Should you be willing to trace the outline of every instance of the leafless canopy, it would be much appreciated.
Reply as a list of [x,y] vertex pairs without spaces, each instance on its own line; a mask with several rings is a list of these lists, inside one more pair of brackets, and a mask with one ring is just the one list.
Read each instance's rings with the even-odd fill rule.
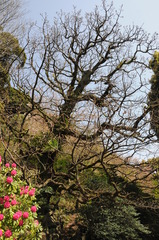
[[[105,134],[107,140],[110,134],[114,141],[119,136],[126,138],[133,134],[137,131],[140,136],[141,132],[141,123],[146,114],[144,107],[146,100],[143,92],[145,89],[144,73],[148,64],[148,60],[156,47],[155,42],[156,36],[150,37],[143,29],[137,26],[128,26],[124,27],[120,26],[120,14],[115,11],[112,4],[107,7],[103,0],[102,10],[97,8],[92,12],[86,14],[84,18],[79,10],[78,12],[75,8],[72,14],[66,14],[61,12],[55,20],[53,26],[49,26],[46,17],[38,39],[34,40],[29,52],[30,65],[36,77],[34,84],[31,90],[33,100],[38,99],[40,104],[47,101],[47,98],[42,97],[48,93],[48,107],[50,111],[55,111],[58,116],[59,130],[57,122],[54,126],[54,131],[60,132],[67,130],[67,134],[77,137],[82,134],[82,139],[95,139]],[[75,121],[79,131],[74,132],[69,126]],[[88,135],[85,129],[90,130]],[[39,90],[43,90],[43,95]],[[140,124],[140,130],[137,129]]]
[[[120,26],[120,20],[121,12],[115,12],[113,4],[107,5],[103,0],[101,8],[96,7],[94,11],[83,16],[81,12],[74,9],[71,14],[60,12],[54,20],[53,26],[50,26],[46,18],[44,19],[42,28],[34,27],[32,31],[36,31],[36,35],[32,35],[28,36],[29,42],[26,52],[28,61],[25,67],[25,77],[18,72],[18,74],[15,79],[20,87],[30,94],[30,101],[29,110],[17,120],[22,120],[19,127],[16,124],[16,129],[12,128],[13,132],[19,140],[19,148],[22,152],[24,144],[29,148],[29,154],[23,151],[23,156],[25,159],[36,156],[44,172],[48,174],[44,185],[53,184],[70,191],[74,194],[78,187],[81,195],[87,199],[88,195],[95,194],[81,187],[83,170],[91,168],[102,169],[107,175],[117,161],[121,166],[127,163],[127,157],[134,154],[137,149],[150,141],[149,118],[147,106],[145,73],[148,68],[148,62],[153,53],[156,48],[156,35],[151,36],[144,31],[141,27],[135,26]],[[47,131],[58,141],[54,154],[50,156],[50,162],[46,164],[36,154],[40,154],[43,150],[40,146],[33,148],[29,145],[31,141],[28,136],[28,132],[36,130],[36,124],[30,131],[30,125],[26,131],[26,124],[30,116],[38,115],[44,121],[42,129],[44,136]],[[57,170],[55,160],[58,153],[68,155],[71,162],[66,173]],[[114,185],[115,193],[119,191],[115,185]],[[67,179],[67,185],[63,184]],[[123,156],[127,156],[124,160]]]
[[[19,29],[17,29],[22,27],[22,21],[21,17],[23,13],[22,10],[22,4],[21,0],[1,0],[0,3],[0,25],[4,30],[9,32],[14,33],[16,32],[17,34],[19,33]],[[23,0],[23,4],[24,6],[24,2]]]

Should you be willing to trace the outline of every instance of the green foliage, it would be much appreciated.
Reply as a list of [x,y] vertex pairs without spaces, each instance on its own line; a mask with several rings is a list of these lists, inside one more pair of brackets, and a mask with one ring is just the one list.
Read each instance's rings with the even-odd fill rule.
[[2,66],[6,66],[7,65],[12,64],[12,61],[18,61],[20,66],[24,66],[26,60],[26,56],[23,50],[24,49],[19,46],[19,42],[17,38],[16,38],[11,34],[7,32],[1,32],[0,35],[1,40],[0,47],[0,61]]
[[8,100],[5,103],[5,111],[8,113],[22,113],[20,114],[27,112],[29,110],[29,106],[28,105],[30,101],[30,97],[26,94],[20,90],[10,87],[8,87],[8,94],[7,92],[8,96],[7,95]]
[[47,132],[45,133],[40,132],[37,134],[32,136],[29,140],[30,140],[30,144],[34,150],[39,150],[39,154],[41,152],[44,152],[53,151],[53,152],[58,149],[58,141],[54,138],[48,133]]
[[84,212],[87,220],[88,227],[87,234],[87,238],[85,239],[98,240],[128,240],[126,239],[132,240],[136,240],[143,239],[139,236],[143,234],[148,234],[150,233],[146,227],[142,224],[141,224],[139,219],[139,215],[133,207],[129,205],[124,205],[124,203],[107,202],[107,204],[104,200],[103,202],[94,202],[90,204],[89,204],[84,208]]
[[157,51],[155,51],[155,52],[152,59],[149,61],[149,67],[153,70],[155,74],[158,74],[159,72],[159,52]]
[[10,112],[17,113],[15,112],[19,111],[23,112],[26,111],[27,105],[28,96],[20,91],[15,89],[11,87],[10,80],[11,80],[10,75],[10,70],[13,64],[16,64],[16,67],[19,68],[24,66],[26,60],[26,56],[23,49],[20,46],[17,38],[16,38],[11,34],[7,32],[0,32],[0,40],[1,38],[0,45],[0,101],[3,102],[4,106],[5,112]]
[[50,151],[53,150],[51,151],[58,150],[58,141],[55,139],[50,139],[50,141],[49,139],[47,143],[44,147],[44,151]]
[[19,66],[19,67],[23,67],[25,63],[26,59],[26,56],[23,50],[19,45],[19,43],[17,39],[11,34],[7,32],[1,32],[0,35],[1,42],[0,43],[0,83],[0,90],[5,89],[3,88],[9,86],[9,80],[10,82],[9,73],[10,68],[15,61],[18,62]]
[[154,200],[159,200],[159,190],[158,186],[159,180],[159,158],[157,157],[158,158],[153,158],[148,160],[149,164],[151,167],[153,171],[153,174],[151,178],[151,183],[153,187],[152,190],[152,194],[151,192],[152,196],[156,199]]
[[70,166],[71,160],[70,162],[71,158],[70,155],[59,154],[55,160],[54,167],[55,170],[59,172],[69,173],[68,172]]
[[159,52],[155,51],[155,52],[152,59],[150,60],[149,65],[150,67],[154,73],[154,74],[151,78],[150,82],[151,86],[151,88],[150,92],[148,96],[148,105],[150,109],[151,121],[151,126],[153,130],[154,130],[157,137],[159,138],[159,102]]
[[106,188],[108,188],[108,181],[107,176],[103,170],[99,169],[95,171],[93,170],[95,169],[88,169],[84,171],[81,175],[81,180],[83,183],[85,185],[92,190],[97,190],[98,188],[98,190]]

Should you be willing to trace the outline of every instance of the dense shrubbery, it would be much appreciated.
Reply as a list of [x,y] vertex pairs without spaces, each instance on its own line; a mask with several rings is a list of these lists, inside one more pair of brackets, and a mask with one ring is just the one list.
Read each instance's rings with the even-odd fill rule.
[[109,202],[106,200],[102,201],[104,202],[94,202],[90,204],[87,205],[84,209],[84,215],[86,216],[87,228],[87,238],[85,239],[98,240],[127,240],[127,239],[131,240],[135,240],[144,239],[140,236],[145,235],[150,234],[150,232],[140,221],[139,215],[133,206],[124,204],[124,203],[120,201],[115,203],[116,202]]

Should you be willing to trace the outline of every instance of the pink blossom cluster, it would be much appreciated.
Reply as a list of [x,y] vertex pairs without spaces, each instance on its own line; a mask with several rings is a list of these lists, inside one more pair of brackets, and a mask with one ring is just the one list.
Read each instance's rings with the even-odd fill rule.
[[35,194],[35,188],[33,188],[29,190],[29,186],[27,186],[23,187],[25,186],[21,187],[20,195],[23,195],[28,194],[30,196],[34,196]]
[[[29,205],[32,201],[32,198],[35,194],[35,188],[31,188],[30,186],[24,186],[16,188],[16,192],[13,191],[13,194],[7,194],[4,196],[0,196],[0,225],[2,229],[0,229],[0,240],[2,236],[4,238],[8,238],[12,237],[13,240],[16,240],[16,238],[13,238],[14,234],[14,222],[17,222],[16,226],[20,228],[21,227],[25,224],[26,218],[27,220],[31,216],[35,226],[37,227],[39,223],[38,222],[35,218],[37,216],[33,214],[35,214],[37,210],[37,208],[35,205],[25,206],[27,199],[31,199],[29,201]],[[11,187],[10,184],[20,180],[14,180],[14,178],[17,174],[16,168],[16,164],[14,163],[10,165],[11,164],[7,163],[6,162],[5,167],[7,169],[6,180],[6,191]],[[4,214],[9,212],[11,219],[12,217],[12,221],[9,220],[9,226],[7,225],[6,227],[6,223],[5,221],[8,216]],[[5,224],[5,228],[3,230],[3,224]],[[0,166],[1,164],[1,155],[0,157]],[[26,211],[26,206],[28,207],[28,211]],[[11,208],[12,208],[11,211],[7,209]],[[13,189],[15,188],[10,188]]]
[[[12,235],[12,234],[11,230],[7,229],[9,230],[6,230],[4,235],[5,235],[6,238],[10,238]],[[0,228],[0,237],[4,236],[3,235],[3,232]],[[15,239],[14,238],[14,240],[15,240]]]
[[[17,172],[15,169],[16,168],[16,164],[14,163],[12,163],[11,167],[14,169],[10,172],[11,176],[8,176],[6,179],[7,184],[11,184],[13,181],[13,177],[16,176]],[[6,163],[5,166],[6,168],[10,168],[10,164],[8,163]]]
[[[17,211],[13,214],[13,219],[14,221],[18,221],[18,225],[19,227],[23,226],[24,222],[24,220],[29,218],[29,212],[25,211],[23,212],[19,210]],[[12,235],[12,231],[9,229],[7,229],[4,234],[4,235],[6,238],[10,238]],[[32,206],[30,209],[32,213],[35,213],[37,211],[37,207],[36,206]],[[3,221],[5,217],[4,216],[1,212],[0,214],[0,221]],[[38,220],[34,220],[35,227],[36,226],[38,226],[39,222],[38,224]],[[0,229],[0,237],[4,236],[3,235],[3,231],[4,230]]]
[[15,198],[15,196],[11,195],[9,196],[7,195],[3,197],[0,197],[0,205],[3,205],[5,209],[6,208],[10,208],[10,206],[14,206],[14,205],[18,204]]

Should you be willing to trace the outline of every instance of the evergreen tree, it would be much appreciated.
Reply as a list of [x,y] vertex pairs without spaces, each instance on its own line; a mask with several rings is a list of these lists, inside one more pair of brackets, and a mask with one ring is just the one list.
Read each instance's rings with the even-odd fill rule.
[[[0,32],[0,100],[6,112],[10,111],[15,113],[18,109],[15,109],[21,105],[23,93],[22,95],[21,91],[15,89],[11,86],[11,82],[10,71],[12,69],[13,65],[16,65],[16,68],[23,67],[26,60],[26,56],[24,52],[23,48],[21,48],[19,43],[17,39],[11,34],[7,32]],[[27,103],[25,101],[25,103],[23,105]]]
[[158,139],[159,137],[159,101],[159,52],[155,51],[155,52],[152,59],[149,64],[150,67],[154,73],[151,78],[150,82],[151,84],[151,88],[150,92],[148,96],[148,103],[150,110],[151,122],[151,126],[154,131]]
[[86,221],[88,225],[86,237],[87,240],[117,240],[115,239],[122,240],[139,240],[144,239],[140,236],[150,234],[150,231],[140,222],[139,215],[133,206],[127,205],[122,202],[117,204],[112,202],[106,205],[104,201],[101,205],[101,203],[93,202],[95,203],[90,204],[85,207],[85,211]]

